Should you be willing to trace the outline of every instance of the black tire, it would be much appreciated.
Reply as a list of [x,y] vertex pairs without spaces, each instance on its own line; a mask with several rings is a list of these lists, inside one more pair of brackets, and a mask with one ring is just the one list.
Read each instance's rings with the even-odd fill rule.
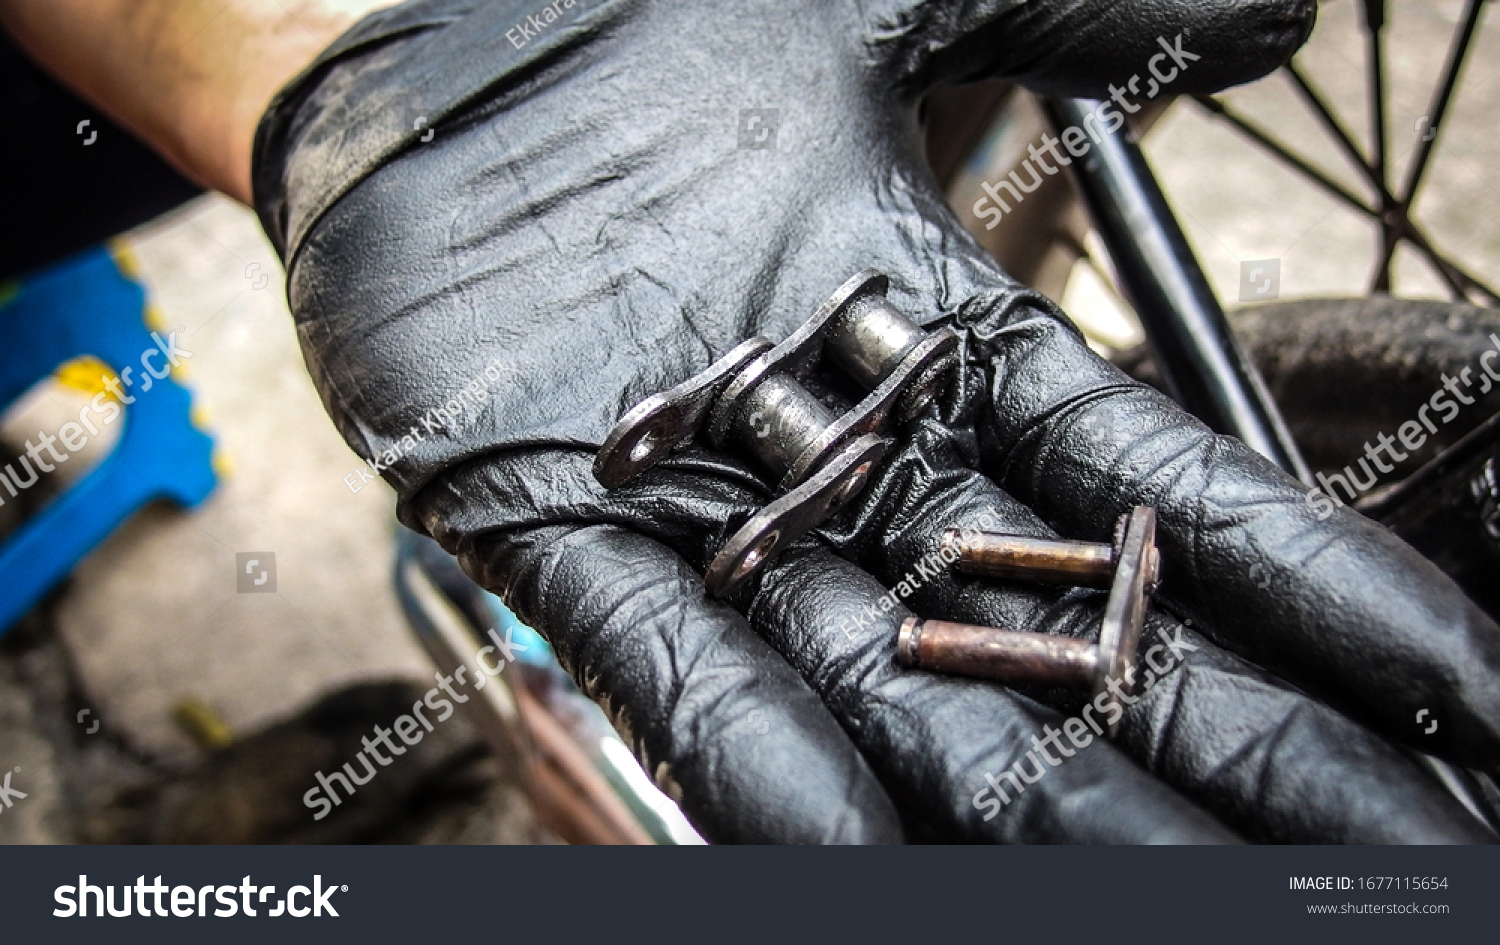
[[[1378,436],[1396,437],[1402,424],[1415,420],[1442,386],[1444,375],[1455,379],[1459,392],[1475,401],[1467,406],[1450,396],[1459,412],[1427,406],[1426,417],[1436,429],[1417,450],[1397,449],[1410,455],[1379,478],[1382,486],[1401,481],[1500,410],[1500,386],[1487,377],[1479,360],[1488,349],[1498,353],[1486,361],[1500,375],[1500,311],[1461,303],[1381,297],[1295,300],[1236,310],[1227,314],[1237,337],[1258,367],[1313,472],[1333,473],[1365,456],[1364,443],[1375,445]],[[1137,379],[1161,387],[1161,378],[1144,345],[1118,355],[1116,363]],[[1469,385],[1461,384],[1462,371],[1468,369]]]

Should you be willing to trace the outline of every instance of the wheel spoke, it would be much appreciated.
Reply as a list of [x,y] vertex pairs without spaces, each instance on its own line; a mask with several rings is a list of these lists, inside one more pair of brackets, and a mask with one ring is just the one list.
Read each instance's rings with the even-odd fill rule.
[[1368,51],[1367,56],[1368,103],[1372,131],[1371,162],[1372,170],[1382,189],[1388,189],[1387,158],[1387,136],[1385,106],[1385,72],[1383,50],[1383,30],[1385,23],[1386,0],[1364,0],[1365,25]]
[[1375,176],[1368,161],[1343,125],[1323,100],[1321,96],[1293,62],[1289,62],[1284,68],[1305,101],[1314,111],[1326,129],[1375,191],[1382,205],[1390,196],[1389,189]]
[[1454,299],[1474,302],[1474,294],[1484,297],[1479,304],[1500,305],[1500,294],[1439,252],[1411,218],[1411,211],[1430,163],[1437,134],[1447,114],[1465,60],[1475,38],[1485,0],[1466,0],[1464,15],[1450,45],[1447,60],[1424,125],[1398,197],[1393,194],[1389,178],[1385,61],[1383,43],[1386,8],[1385,0],[1363,0],[1364,20],[1368,49],[1367,73],[1371,131],[1371,154],[1368,158],[1325,99],[1293,61],[1283,66],[1299,94],[1376,196],[1375,207],[1212,96],[1196,95],[1192,98],[1210,113],[1226,121],[1348,207],[1379,222],[1381,229],[1379,258],[1371,279],[1370,292],[1389,292],[1395,250],[1404,239],[1431,265]]
[[1408,170],[1402,192],[1401,206],[1409,208],[1414,201],[1428,165],[1438,132],[1444,120],[1464,62],[1473,42],[1485,0],[1468,0],[1464,20],[1451,44],[1445,70],[1428,115],[1430,132],[1422,135],[1417,144],[1418,150]]
[[[1308,179],[1352,209],[1369,218],[1380,220],[1381,213],[1305,158],[1297,154],[1219,100],[1207,95],[1193,95],[1193,100],[1212,115],[1229,123],[1248,138],[1299,171]],[[1409,221],[1404,228],[1404,236],[1429,262],[1443,280],[1454,300],[1467,300],[1470,289],[1484,294],[1492,304],[1500,303],[1500,298],[1494,291],[1435,250],[1423,231]]]
[[1470,301],[1469,290],[1474,289],[1493,296],[1488,290],[1454,263],[1436,251],[1423,233],[1408,221],[1400,237],[1410,242],[1428,262],[1447,287],[1451,299],[1455,301]]
[[1224,103],[1208,95],[1192,95],[1194,101],[1213,115],[1231,124],[1246,136],[1301,172],[1304,176],[1352,208],[1369,217],[1379,219],[1379,211],[1370,207],[1367,203],[1310,162],[1277,141],[1266,132],[1237,113]]
[[1429,262],[1448,286],[1452,298],[1456,301],[1474,302],[1470,292],[1478,293],[1485,298],[1481,303],[1490,307],[1500,306],[1500,294],[1455,263],[1437,252],[1430,243],[1425,234],[1409,221],[1404,235]]
[[1446,115],[1459,74],[1473,40],[1483,8],[1484,0],[1467,0],[1464,18],[1450,46],[1447,62],[1428,114],[1428,129],[1417,142],[1417,150],[1408,169],[1401,197],[1392,214],[1397,238],[1385,246],[1375,283],[1379,283],[1379,273],[1388,271],[1393,258],[1396,244],[1405,231],[1410,229],[1410,214],[1432,154],[1437,136]]
[[1383,32],[1386,8],[1384,0],[1364,0],[1363,6],[1367,46],[1367,101],[1371,131],[1370,164],[1373,177],[1382,196],[1380,265],[1373,278],[1372,291],[1390,292],[1390,261],[1400,234],[1391,217],[1392,204],[1385,195],[1389,193],[1389,178],[1387,168],[1387,137],[1385,107],[1385,73],[1383,51]]

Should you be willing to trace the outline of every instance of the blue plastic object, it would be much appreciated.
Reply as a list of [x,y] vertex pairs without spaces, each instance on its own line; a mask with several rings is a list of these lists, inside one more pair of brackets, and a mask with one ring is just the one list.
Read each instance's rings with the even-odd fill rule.
[[[105,424],[123,427],[111,454],[25,523],[0,546],[0,636],[72,570],[77,563],[136,510],[161,497],[188,508],[201,503],[217,484],[212,464],[212,440],[190,422],[190,394],[167,373],[170,333],[150,331],[145,322],[146,305],[143,287],[123,273],[108,249],[101,247],[77,255],[29,277],[0,302],[0,405],[8,405],[67,361],[91,354],[131,381],[117,405],[124,412],[110,422],[94,411],[88,416],[102,436]],[[17,486],[35,472],[28,463],[16,462],[0,470],[13,472]],[[0,501],[15,501],[7,486],[0,482]]]

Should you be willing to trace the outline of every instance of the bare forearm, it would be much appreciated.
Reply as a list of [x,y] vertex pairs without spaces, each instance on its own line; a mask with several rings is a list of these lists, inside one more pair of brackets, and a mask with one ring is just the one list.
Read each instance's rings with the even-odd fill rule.
[[396,0],[0,0],[0,24],[36,59],[68,85],[131,130],[195,180],[249,203],[250,199],[250,157],[255,125],[273,93],[362,15]]

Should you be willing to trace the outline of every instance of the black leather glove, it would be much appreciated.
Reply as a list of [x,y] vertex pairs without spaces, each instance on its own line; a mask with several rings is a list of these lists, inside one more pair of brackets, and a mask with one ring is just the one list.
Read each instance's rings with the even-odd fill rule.
[[[977,2],[449,2],[413,2],[364,21],[276,100],[260,127],[255,168],[257,207],[288,264],[290,300],[313,378],[344,437],[399,490],[401,521],[432,535],[553,643],[566,667],[608,710],[646,765],[710,839],[724,841],[1478,841],[1489,836],[1388,738],[1494,771],[1500,752],[1500,632],[1436,570],[1402,543],[1347,509],[1318,522],[1297,483],[1095,357],[1060,311],[998,270],[953,219],[924,164],[916,104],[932,83],[1003,75],[1049,91],[1097,95],[1145,70],[1164,42],[1190,53],[1169,91],[1209,91],[1264,75],[1303,42],[1315,13],[1311,0]],[[756,469],[705,449],[688,449],[623,488],[606,492],[590,474],[594,452],[624,409],[691,376],[750,335],[784,338],[841,282],[864,266],[892,274],[892,301],[921,322],[959,329],[965,368],[937,412],[905,430],[867,491],[826,527],[791,549],[727,604],[705,599],[700,572],[727,535],[771,494]],[[1080,708],[1076,695],[937,676],[893,664],[895,636],[906,609],[874,605],[934,547],[942,529],[991,519],[998,529],[1100,540],[1133,504],[1158,507],[1166,577],[1143,646],[1171,641],[1176,665],[1125,713],[1117,744],[1091,738],[1084,749],[1049,734]],[[924,580],[904,603],[924,616],[1079,636],[1098,632],[1102,593],[968,580],[945,572]],[[739,149],[736,123],[746,107],[778,110],[775,148]],[[1440,725],[1430,736],[1412,719],[1424,707]]]

